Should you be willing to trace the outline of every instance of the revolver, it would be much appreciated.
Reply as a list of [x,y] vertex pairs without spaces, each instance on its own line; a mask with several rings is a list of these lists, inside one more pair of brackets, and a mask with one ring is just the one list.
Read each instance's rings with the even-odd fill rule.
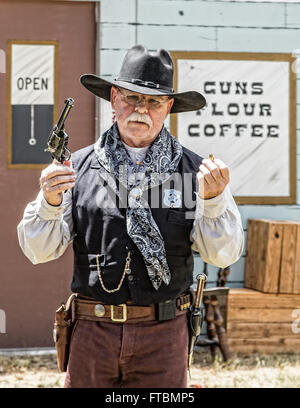
[[68,136],[64,130],[64,125],[71,108],[74,106],[74,98],[69,98],[65,100],[65,106],[57,123],[53,128],[48,138],[46,151],[50,152],[53,159],[55,159],[59,162],[62,163],[69,160],[71,156],[71,151],[67,148],[68,142]]

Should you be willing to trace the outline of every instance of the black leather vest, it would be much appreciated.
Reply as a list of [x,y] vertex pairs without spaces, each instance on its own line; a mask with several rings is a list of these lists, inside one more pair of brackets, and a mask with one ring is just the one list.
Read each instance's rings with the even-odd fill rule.
[[[162,283],[159,289],[155,290],[151,283],[140,252],[127,233],[126,226],[126,204],[122,203],[110,187],[109,175],[105,171],[97,159],[92,145],[78,151],[72,155],[72,162],[77,174],[76,184],[73,190],[73,207],[72,211],[75,231],[76,235],[73,242],[74,254],[74,273],[71,287],[72,291],[97,299],[108,304],[119,304],[131,299],[138,305],[147,305],[176,297],[190,286],[193,281],[193,256],[191,248],[190,234],[194,221],[196,181],[196,173],[202,160],[199,156],[187,149],[183,148],[183,155],[178,167],[175,177],[155,189],[149,190],[148,199],[152,214],[164,240],[169,268],[171,273],[171,281],[169,285]],[[110,290],[117,287],[121,279],[124,270],[126,255],[131,250],[131,273],[127,274],[120,289],[113,293],[108,293],[102,289],[97,271],[96,256],[99,255],[100,271],[105,287]],[[179,194],[179,199],[182,203],[182,208],[172,207],[172,199],[168,196],[173,187]],[[102,179],[106,177],[106,182]]]

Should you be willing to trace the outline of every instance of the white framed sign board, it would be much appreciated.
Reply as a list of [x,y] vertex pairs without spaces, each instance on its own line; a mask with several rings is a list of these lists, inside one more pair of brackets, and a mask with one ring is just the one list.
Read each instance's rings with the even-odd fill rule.
[[58,45],[56,41],[19,41],[11,40],[8,46],[8,90],[7,94],[8,120],[8,168],[42,168],[50,162],[51,156],[45,150],[48,137],[53,126],[57,103],[57,49]]
[[204,95],[207,101],[206,107],[202,110],[171,115],[171,133],[186,147],[203,157],[207,157],[211,152],[229,166],[231,177],[230,188],[238,204],[288,204],[296,203],[296,75],[292,70],[294,58],[291,54],[187,52],[173,51],[172,55],[175,71],[175,88],[177,92],[192,90],[198,91]]

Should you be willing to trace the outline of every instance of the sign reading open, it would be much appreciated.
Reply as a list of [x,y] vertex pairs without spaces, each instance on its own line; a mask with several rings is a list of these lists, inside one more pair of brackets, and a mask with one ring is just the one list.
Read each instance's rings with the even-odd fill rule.
[[8,141],[9,149],[9,154],[8,163],[9,167],[36,167],[49,162],[50,158],[49,153],[45,152],[46,141],[53,126],[54,120],[53,116],[54,112],[55,98],[55,76],[56,50],[57,44],[48,42],[37,43],[31,42],[21,42],[11,41],[9,51],[9,99],[8,107],[9,111],[8,115],[9,121],[8,125],[9,135]]

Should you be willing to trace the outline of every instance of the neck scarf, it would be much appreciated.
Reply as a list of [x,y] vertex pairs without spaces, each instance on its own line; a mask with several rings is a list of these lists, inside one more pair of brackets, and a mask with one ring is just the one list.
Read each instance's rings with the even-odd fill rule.
[[[103,134],[95,144],[94,150],[99,163],[104,167],[106,171],[114,175],[119,181],[128,191],[128,203],[126,211],[126,218],[127,232],[130,237],[138,248],[143,257],[148,274],[153,287],[157,290],[163,281],[167,286],[170,282],[171,277],[169,267],[167,263],[164,242],[158,227],[154,220],[147,200],[142,197],[144,191],[160,185],[168,179],[176,170],[182,155],[182,148],[178,141],[170,134],[164,126],[158,136],[149,147],[143,162],[138,166],[134,164],[122,143],[116,122],[114,125]],[[138,172],[144,175],[141,179],[127,176]],[[130,179],[134,180],[130,183]]]

